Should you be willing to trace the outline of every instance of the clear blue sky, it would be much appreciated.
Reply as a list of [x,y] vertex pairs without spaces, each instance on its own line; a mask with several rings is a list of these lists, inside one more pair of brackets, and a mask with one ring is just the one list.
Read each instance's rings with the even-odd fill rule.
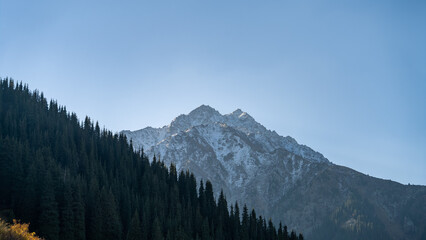
[[112,131],[127,129],[134,130],[149,126],[158,127],[168,124],[177,115],[188,112],[202,104],[207,104],[226,114],[239,107],[253,116],[260,123],[284,136],[288,135],[322,153],[334,163],[347,166],[370,175],[401,182],[426,185],[426,1],[182,1],[0,1],[0,77],[10,77],[29,84],[31,90],[36,88],[78,114],[81,120],[87,114]]

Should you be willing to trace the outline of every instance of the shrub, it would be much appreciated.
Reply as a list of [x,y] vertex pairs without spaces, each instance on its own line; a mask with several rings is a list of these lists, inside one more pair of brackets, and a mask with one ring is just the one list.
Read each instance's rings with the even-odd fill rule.
[[29,229],[29,224],[25,223],[21,223],[17,220],[13,220],[13,224],[12,225],[8,224],[2,220],[0,218],[0,240],[42,240],[42,239],[36,236],[34,232],[30,232]]

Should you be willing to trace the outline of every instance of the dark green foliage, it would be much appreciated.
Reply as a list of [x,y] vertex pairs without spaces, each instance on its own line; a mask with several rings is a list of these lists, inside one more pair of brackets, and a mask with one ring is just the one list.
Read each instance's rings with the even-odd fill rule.
[[248,210],[246,205],[244,205],[243,209],[242,220],[242,224],[240,230],[241,230],[240,237],[241,235],[241,239],[249,239],[249,221]]
[[238,203],[229,207],[222,191],[216,202],[211,182],[201,182],[197,194],[197,184],[194,175],[188,172],[177,173],[175,166],[166,167],[161,160],[156,158],[150,163],[141,151],[134,151],[132,144],[128,142],[125,136],[102,130],[87,117],[80,123],[76,115],[54,101],[48,102],[39,91],[30,92],[27,86],[20,84],[14,84],[12,80],[0,80],[0,212],[10,212],[17,218],[30,223],[31,231],[35,231],[48,240],[71,240],[170,239],[233,240],[263,239],[267,240],[286,239],[290,237],[286,231],[277,232],[272,223],[256,215],[254,209],[250,215],[245,205],[241,218]]
[[163,240],[163,235],[159,221],[157,217],[155,217],[154,221],[152,226],[151,237],[150,239],[155,240]]
[[133,216],[130,224],[128,233],[127,238],[127,240],[142,240],[143,238],[142,232],[141,223],[139,219],[139,215],[137,210],[136,210]]
[[67,185],[66,183],[64,191],[63,200],[62,198],[63,205],[61,208],[61,218],[60,224],[61,222],[60,235],[60,239],[65,240],[73,240],[74,238],[74,219],[72,205],[72,200],[73,202],[72,196],[71,187],[68,183]]
[[77,240],[85,240],[86,238],[85,217],[85,211],[84,204],[81,197],[80,192],[80,191],[77,186],[73,188],[72,197],[72,205],[74,229],[73,228],[74,239]]
[[39,226],[41,236],[47,239],[59,239],[59,222],[58,205],[56,201],[53,189],[54,189],[52,181],[49,173],[47,173],[43,182],[43,188],[41,192],[40,209],[40,214],[38,226]]
[[121,240],[121,224],[119,214],[118,214],[116,202],[114,196],[111,191],[112,190],[107,191],[106,189],[102,189],[101,196],[102,221],[101,230],[101,235],[103,240]]

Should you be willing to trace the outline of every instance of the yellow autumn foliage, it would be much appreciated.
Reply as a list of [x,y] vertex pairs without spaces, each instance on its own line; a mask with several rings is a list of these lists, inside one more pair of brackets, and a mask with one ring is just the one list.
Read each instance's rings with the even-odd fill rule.
[[20,221],[14,220],[12,225],[8,224],[2,220],[0,218],[0,240],[42,240],[42,239],[36,236],[34,232],[30,232],[29,229],[29,224],[23,223],[18,222]]

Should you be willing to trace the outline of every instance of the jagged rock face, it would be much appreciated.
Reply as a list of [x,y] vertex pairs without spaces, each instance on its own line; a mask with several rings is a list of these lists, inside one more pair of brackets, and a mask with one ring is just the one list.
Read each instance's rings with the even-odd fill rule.
[[[229,202],[238,201],[240,205],[245,203],[250,208],[255,208],[258,213],[277,222],[282,221],[290,227],[302,232],[313,238],[321,235],[316,234],[319,228],[324,229],[327,222],[332,216],[342,215],[342,228],[351,228],[361,221],[350,216],[346,218],[342,212],[347,209],[338,210],[350,200],[355,202],[367,200],[377,214],[365,213],[364,222],[373,221],[387,222],[383,227],[386,237],[393,236],[414,239],[422,234],[426,225],[426,211],[418,216],[403,216],[409,202],[426,195],[425,187],[413,186],[409,189],[403,185],[366,176],[350,169],[334,165],[321,154],[306,146],[298,144],[293,138],[279,136],[276,132],[268,130],[249,115],[239,109],[227,115],[222,115],[211,107],[203,105],[186,115],[181,115],[174,119],[170,125],[159,128],[148,127],[134,132],[122,131],[131,140],[136,149],[143,148],[146,155],[152,158],[154,154],[168,165],[173,162],[179,171],[188,169],[199,179],[210,180],[216,190],[223,189]],[[426,204],[420,204],[424,209]]]

